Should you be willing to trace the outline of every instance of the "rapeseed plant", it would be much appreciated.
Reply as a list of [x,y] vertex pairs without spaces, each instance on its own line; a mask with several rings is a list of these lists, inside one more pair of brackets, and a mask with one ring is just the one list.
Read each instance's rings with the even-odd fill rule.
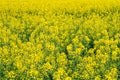
[[0,0],[0,80],[25,80],[30,80],[28,79],[37,80],[106,80],[120,80],[120,0],[63,0],[65,1],[59,0],[34,0],[36,1],[30,0]]

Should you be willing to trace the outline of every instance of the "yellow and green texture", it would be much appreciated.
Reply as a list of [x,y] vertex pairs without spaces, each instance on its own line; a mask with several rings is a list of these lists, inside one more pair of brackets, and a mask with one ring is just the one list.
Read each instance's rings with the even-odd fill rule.
[[119,80],[120,78],[120,0],[0,0],[0,80]]

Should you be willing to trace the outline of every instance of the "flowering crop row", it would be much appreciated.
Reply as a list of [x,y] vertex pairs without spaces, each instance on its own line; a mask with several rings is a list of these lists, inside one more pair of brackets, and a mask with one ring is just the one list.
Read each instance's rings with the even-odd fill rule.
[[0,80],[58,80],[120,80],[120,0],[105,0],[107,1],[101,0],[63,0],[65,1],[57,0],[0,0]]

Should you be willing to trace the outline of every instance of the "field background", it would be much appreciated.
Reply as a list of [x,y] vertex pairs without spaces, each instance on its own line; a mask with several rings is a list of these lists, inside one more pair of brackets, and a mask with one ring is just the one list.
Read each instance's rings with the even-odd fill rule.
[[120,0],[0,0],[0,80],[120,80]]

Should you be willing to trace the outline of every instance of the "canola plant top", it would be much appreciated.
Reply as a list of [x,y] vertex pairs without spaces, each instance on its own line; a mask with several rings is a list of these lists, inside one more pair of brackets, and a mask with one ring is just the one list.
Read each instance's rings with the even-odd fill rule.
[[0,80],[119,80],[120,78],[120,0],[0,0]]
[[46,9],[46,8],[48,9],[52,7],[53,8],[60,8],[73,9],[77,9],[75,8],[80,9],[80,8],[83,9],[87,9],[89,10],[90,8],[99,9],[104,11],[105,9],[109,9],[115,7],[119,7],[120,5],[120,1],[118,0],[16,0],[18,1],[14,0],[0,0],[0,7],[1,7],[0,9],[19,9],[21,8],[22,10],[29,9],[34,9],[32,10],[37,9],[42,9],[40,8],[44,9],[42,8]]

